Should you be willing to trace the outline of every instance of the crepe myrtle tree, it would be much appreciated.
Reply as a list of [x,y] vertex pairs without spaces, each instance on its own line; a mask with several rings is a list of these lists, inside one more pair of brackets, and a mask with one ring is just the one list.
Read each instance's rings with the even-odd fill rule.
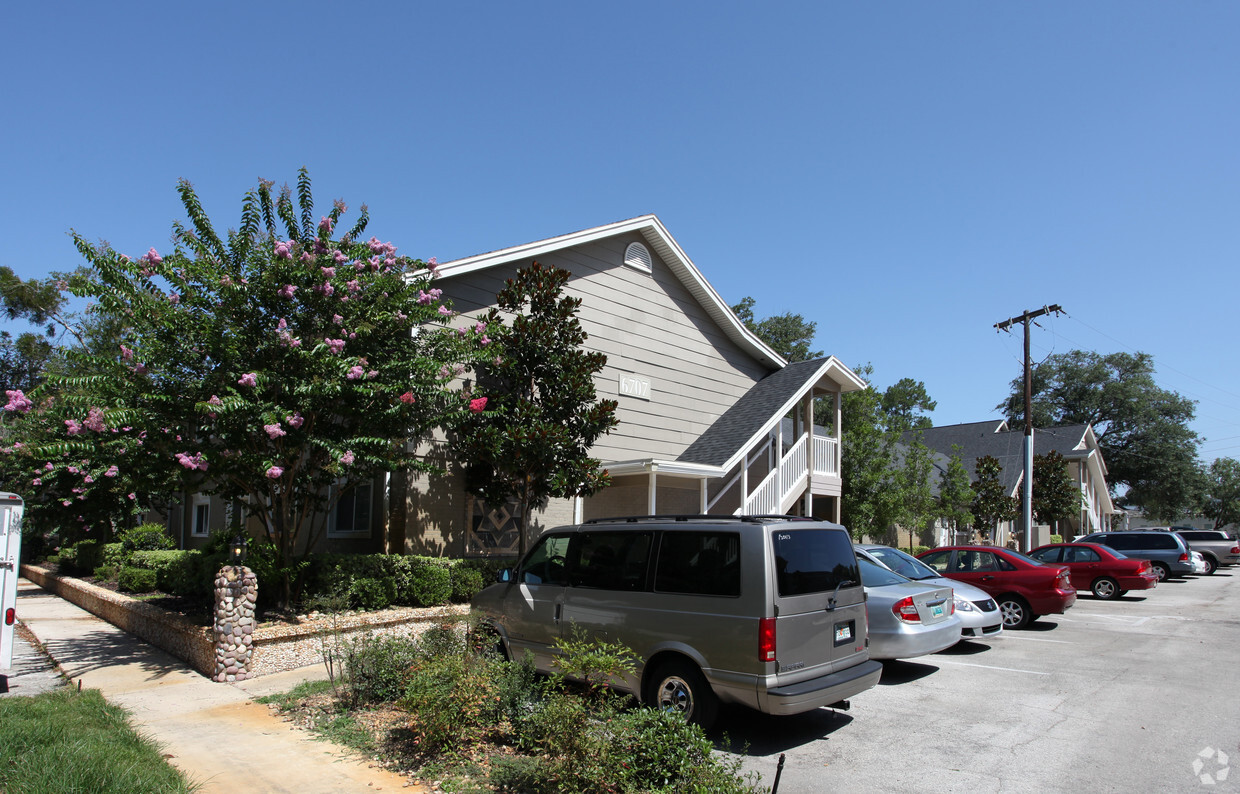
[[173,225],[173,251],[162,255],[153,247],[135,259],[73,233],[75,244],[89,264],[93,277],[75,283],[77,294],[95,299],[94,310],[120,319],[119,341],[111,356],[80,352],[91,374],[54,385],[77,393],[97,411],[102,435],[75,434],[71,441],[90,444],[102,437],[128,439],[161,465],[180,474],[183,487],[238,500],[259,523],[274,546],[283,582],[282,603],[291,602],[301,562],[325,531],[328,516],[343,493],[385,471],[431,469],[415,457],[410,440],[457,421],[467,404],[447,386],[462,374],[480,335],[470,327],[452,328],[455,314],[433,284],[437,263],[398,256],[394,244],[362,236],[368,221],[366,206],[344,235],[333,236],[346,206],[340,201],[316,221],[309,176],[301,169],[295,195],[287,186],[275,197],[267,180],[245,194],[239,228],[219,236],[187,180],[177,186],[190,223]]
[[616,400],[597,400],[593,377],[606,365],[606,355],[581,349],[587,337],[576,316],[581,299],[562,295],[570,273],[535,262],[518,272],[497,295],[497,305],[482,317],[475,329],[486,340],[485,355],[474,362],[478,395],[470,402],[470,416],[460,426],[456,441],[459,459],[466,461],[466,488],[490,505],[499,507],[512,500],[518,504],[519,554],[525,555],[529,511],[545,507],[551,497],[564,498],[593,494],[609,483],[608,473],[588,453],[594,442],[616,425]]

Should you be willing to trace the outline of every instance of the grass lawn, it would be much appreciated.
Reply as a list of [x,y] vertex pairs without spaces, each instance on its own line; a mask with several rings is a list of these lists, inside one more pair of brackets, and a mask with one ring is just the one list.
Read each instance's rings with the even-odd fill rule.
[[0,790],[6,794],[125,794],[140,792],[192,792],[196,788],[164,760],[156,743],[136,733],[123,710],[107,703],[97,690],[76,691],[67,687],[41,696],[0,698]]

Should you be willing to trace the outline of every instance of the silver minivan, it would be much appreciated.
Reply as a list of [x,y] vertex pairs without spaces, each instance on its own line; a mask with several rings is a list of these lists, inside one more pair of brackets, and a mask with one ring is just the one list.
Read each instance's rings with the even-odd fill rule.
[[709,727],[721,702],[742,705],[773,715],[797,714],[824,706],[847,708],[846,699],[876,685],[883,666],[869,659],[865,597],[850,536],[839,524],[786,517],[707,516],[653,517],[596,520],[546,531],[518,564],[474,597],[472,607],[498,635],[510,659],[530,652],[539,671],[551,672],[556,639],[570,637],[577,626],[588,636],[624,644],[638,655],[636,676],[613,684],[655,707],[678,711],[691,721]]

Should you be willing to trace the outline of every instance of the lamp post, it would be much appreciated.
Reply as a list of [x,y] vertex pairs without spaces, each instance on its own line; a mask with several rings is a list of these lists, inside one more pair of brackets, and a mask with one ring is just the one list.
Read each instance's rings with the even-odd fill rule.
[[230,563],[235,566],[242,566],[245,560],[248,544],[248,540],[244,532],[239,532],[230,545]]

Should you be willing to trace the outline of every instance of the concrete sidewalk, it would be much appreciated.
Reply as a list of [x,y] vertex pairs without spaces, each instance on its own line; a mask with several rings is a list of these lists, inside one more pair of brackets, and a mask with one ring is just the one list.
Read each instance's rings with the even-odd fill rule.
[[269,713],[267,706],[253,703],[253,697],[289,690],[302,681],[326,676],[321,666],[259,678],[230,685],[212,682],[179,660],[23,579],[19,583],[17,614],[59,666],[72,685],[98,689],[109,702],[129,710],[135,727],[161,744],[170,762],[201,786],[203,794],[234,791],[324,793],[388,790],[426,791],[396,774],[373,767],[338,745],[315,740]]

